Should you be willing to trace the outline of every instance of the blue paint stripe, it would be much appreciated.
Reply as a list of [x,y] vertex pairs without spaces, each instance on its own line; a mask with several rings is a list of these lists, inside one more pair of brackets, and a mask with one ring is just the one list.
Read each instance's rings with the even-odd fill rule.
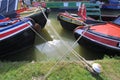
[[13,28],[17,27],[22,24],[28,21],[29,21],[29,19],[25,19],[23,22],[23,20],[12,25],[6,26],[6,28],[0,29],[0,32],[2,32],[10,29]]

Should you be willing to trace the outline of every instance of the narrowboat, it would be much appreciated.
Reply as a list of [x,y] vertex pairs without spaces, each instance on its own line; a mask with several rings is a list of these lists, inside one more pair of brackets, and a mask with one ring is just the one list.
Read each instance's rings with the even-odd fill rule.
[[[17,6],[18,6],[19,0],[10,0],[12,1],[6,0],[1,0],[0,5],[1,5],[0,8],[0,14],[1,12],[0,17],[0,57],[8,55],[14,53],[16,53],[25,49],[33,45],[34,43],[35,37],[35,33],[33,29],[37,30],[40,29],[44,28],[47,21],[46,17],[47,18],[49,14],[49,12],[50,10],[47,8],[41,8],[23,9],[25,8],[18,10],[16,10]],[[25,13],[28,12],[30,13]]]
[[91,24],[100,23],[103,21],[96,20],[90,17],[87,17],[86,14],[86,9],[83,3],[80,8],[77,10],[79,10],[77,14],[72,14],[67,12],[63,12],[59,13],[57,17],[59,21],[63,28],[69,30],[73,31],[77,26],[80,26],[84,25],[83,22],[87,24]]
[[108,54],[116,54],[116,53],[120,54],[120,16],[118,17],[113,21],[111,22],[106,22],[98,24],[96,24],[89,26],[86,27],[82,26],[77,27],[74,31],[74,35],[77,40],[78,38],[78,43],[83,46],[88,48],[92,48],[90,49],[101,51]]
[[12,19],[6,18],[1,20],[0,21],[0,55],[1,55],[0,57],[8,55],[14,53],[16,53],[29,47],[33,45],[35,38],[35,34],[33,30],[30,28],[34,28],[35,24],[35,21],[30,18],[21,18],[23,19],[17,18]]

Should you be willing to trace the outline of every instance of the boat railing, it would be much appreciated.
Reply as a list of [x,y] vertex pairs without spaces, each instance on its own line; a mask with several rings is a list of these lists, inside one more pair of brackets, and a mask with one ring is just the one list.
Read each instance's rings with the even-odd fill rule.
[[83,3],[87,3],[89,1],[63,1],[65,2],[61,1],[56,1],[52,2],[46,2],[46,7],[48,7],[52,9],[53,8],[76,8],[76,9]]
[[100,5],[95,3],[85,3],[87,16],[98,16],[100,21],[101,19],[102,21],[101,17],[101,14]]

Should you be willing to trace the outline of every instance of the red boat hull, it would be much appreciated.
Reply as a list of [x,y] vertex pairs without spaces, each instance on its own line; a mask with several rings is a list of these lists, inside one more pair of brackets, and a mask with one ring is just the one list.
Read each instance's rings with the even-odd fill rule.
[[90,26],[89,28],[85,28],[85,27],[83,28],[79,27],[74,30],[74,34],[76,39],[77,39],[81,36],[82,36],[81,39],[79,39],[78,43],[83,46],[84,46],[93,50],[97,50],[107,54],[109,54],[116,55],[114,54],[120,55],[120,32],[119,34],[120,30],[119,18],[120,19],[119,17],[117,20],[116,18],[116,21],[108,23],[99,24],[99,25]]

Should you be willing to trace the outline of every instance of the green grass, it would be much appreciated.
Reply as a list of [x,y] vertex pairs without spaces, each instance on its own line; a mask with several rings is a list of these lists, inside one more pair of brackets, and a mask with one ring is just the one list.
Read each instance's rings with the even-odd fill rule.
[[[108,59],[100,60],[95,61],[102,65],[102,69],[103,69],[101,74],[99,75],[93,75],[88,71],[85,69],[83,65],[79,62],[62,62],[58,63],[58,64],[47,77],[46,80],[89,80],[87,79],[92,80],[119,80],[120,76],[119,77],[120,73],[120,63],[119,59],[107,58]],[[56,62],[29,62],[25,61],[27,62],[0,62],[0,80],[43,80],[40,78],[43,78],[45,76],[55,63]]]
[[[47,77],[46,80],[119,80],[120,78],[120,57],[111,58],[105,57],[105,59],[101,60],[96,60],[95,62],[99,63],[100,64],[101,64],[103,69],[101,74],[99,75],[94,75],[90,73],[90,72],[86,70],[84,66],[79,62],[68,62],[66,61],[58,63],[58,64]],[[18,61],[13,62],[9,61],[0,62],[0,80],[44,80],[42,79],[54,65],[56,63],[55,60],[54,60],[47,62],[40,61],[32,62],[26,61],[22,61],[16,62]],[[56,18],[54,15],[53,18]],[[57,24],[58,23],[54,24],[57,25]]]

